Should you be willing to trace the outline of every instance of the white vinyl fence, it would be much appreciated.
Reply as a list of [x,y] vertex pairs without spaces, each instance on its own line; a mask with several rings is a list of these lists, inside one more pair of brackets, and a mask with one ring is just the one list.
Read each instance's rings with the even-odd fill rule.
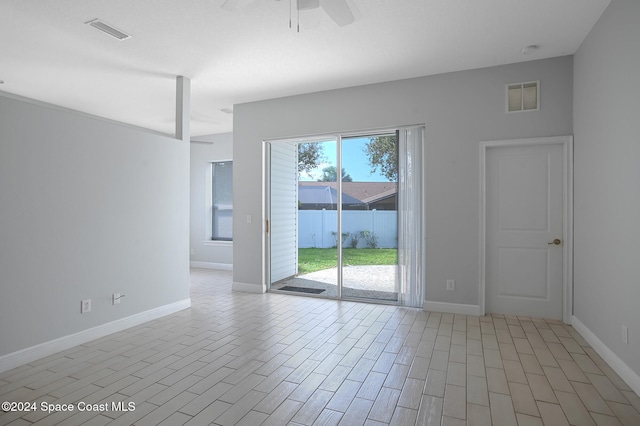
[[[342,232],[349,235],[343,237],[343,247],[352,247],[352,234],[360,235],[360,231],[368,231],[377,238],[377,248],[397,248],[397,211],[383,210],[371,210],[367,211],[357,210],[347,210],[342,212]],[[336,246],[337,230],[337,210],[298,210],[298,242],[299,248],[328,248]],[[357,248],[367,248],[367,243],[365,238],[360,237]]]

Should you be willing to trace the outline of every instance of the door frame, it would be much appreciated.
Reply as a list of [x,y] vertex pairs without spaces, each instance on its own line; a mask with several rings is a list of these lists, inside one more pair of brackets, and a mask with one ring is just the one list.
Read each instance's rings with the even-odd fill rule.
[[484,141],[480,143],[480,243],[479,250],[480,256],[479,301],[480,315],[485,315],[486,283],[486,216],[487,207],[486,203],[487,173],[486,155],[489,148],[504,147],[515,147],[553,145],[561,145],[563,149],[563,234],[563,290],[562,317],[564,323],[570,324],[573,312],[573,135],[565,136],[504,140]]

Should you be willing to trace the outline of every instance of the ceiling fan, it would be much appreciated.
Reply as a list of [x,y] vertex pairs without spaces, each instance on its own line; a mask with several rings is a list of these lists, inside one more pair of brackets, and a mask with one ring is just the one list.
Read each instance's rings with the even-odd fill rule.
[[[300,11],[310,10],[322,8],[333,21],[340,27],[353,23],[355,19],[353,13],[346,0],[290,0],[291,5],[291,9],[295,9],[299,16]],[[243,8],[258,1],[259,0],[225,0],[220,8],[227,10],[234,10]]]

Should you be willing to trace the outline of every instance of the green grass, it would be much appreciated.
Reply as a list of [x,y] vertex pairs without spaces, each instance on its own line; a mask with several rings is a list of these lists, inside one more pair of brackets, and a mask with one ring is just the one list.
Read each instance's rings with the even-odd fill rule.
[[[348,248],[343,248],[343,266],[366,265],[393,265],[397,264],[397,249],[370,249],[362,248],[358,249]],[[299,259],[298,264],[299,273],[303,274],[336,267],[337,263],[337,248],[322,249],[318,248],[304,248],[298,250]]]

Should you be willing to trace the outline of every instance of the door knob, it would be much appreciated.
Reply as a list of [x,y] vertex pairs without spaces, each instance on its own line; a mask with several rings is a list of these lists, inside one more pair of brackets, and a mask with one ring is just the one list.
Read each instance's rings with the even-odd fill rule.
[[561,244],[561,240],[556,238],[557,239],[555,239],[551,242],[548,243],[548,245],[559,245]]

